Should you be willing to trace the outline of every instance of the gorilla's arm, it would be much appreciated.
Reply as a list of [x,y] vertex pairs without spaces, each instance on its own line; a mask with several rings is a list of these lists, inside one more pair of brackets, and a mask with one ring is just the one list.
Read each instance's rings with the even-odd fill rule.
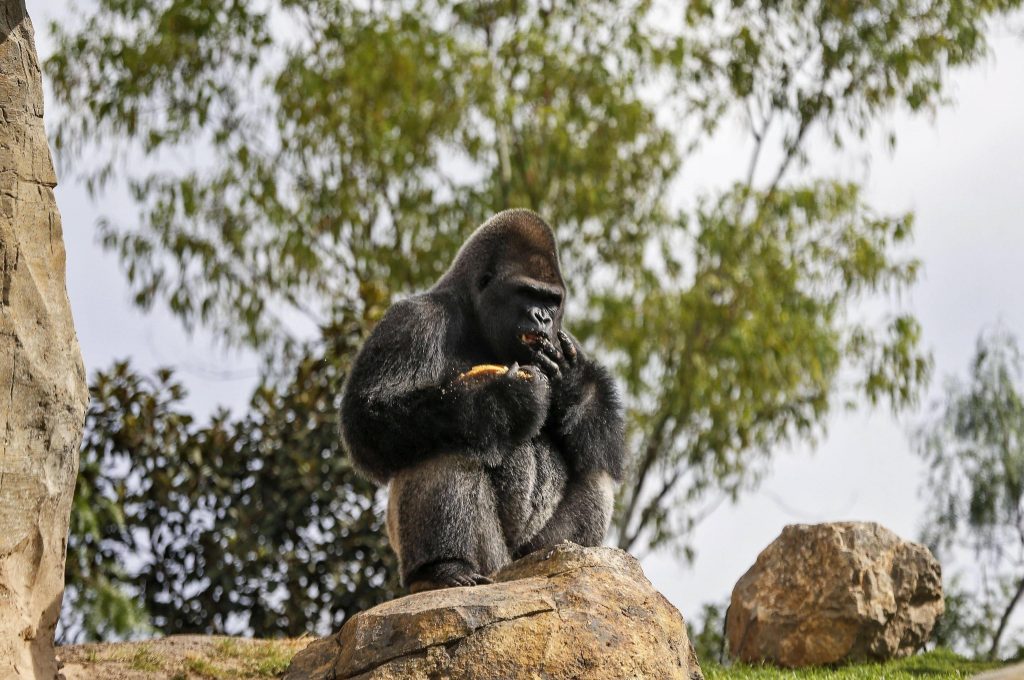
[[597,473],[606,473],[616,480],[622,480],[625,462],[625,440],[622,408],[614,382],[606,369],[583,353],[575,339],[563,331],[559,331],[561,350],[548,356],[557,357],[558,374],[553,383],[551,422],[555,438],[572,469],[579,475],[585,476]]
[[464,451],[483,457],[486,463],[497,464],[503,447],[533,438],[541,428],[549,406],[549,390],[546,377],[532,366],[487,379],[459,380],[451,329],[443,306],[428,299],[416,298],[397,303],[388,311],[356,357],[343,395],[341,417],[343,438],[356,466],[372,479],[384,483],[397,471],[439,453]]

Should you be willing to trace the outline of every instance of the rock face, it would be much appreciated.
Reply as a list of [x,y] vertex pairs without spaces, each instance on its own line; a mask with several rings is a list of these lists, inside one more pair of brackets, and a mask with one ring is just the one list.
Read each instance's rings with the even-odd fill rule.
[[53,194],[56,180],[43,128],[41,75],[35,50],[33,31],[22,0],[7,0],[0,5],[0,276],[0,678],[53,678],[56,671],[52,640],[61,602],[69,513],[77,471],[78,451],[88,396],[82,362],[65,286],[65,254],[60,221]]
[[493,585],[425,592],[396,599],[354,616],[334,635],[314,642],[296,656],[284,679],[348,679],[451,678],[496,679],[541,678],[556,680],[572,678],[609,679],[635,678],[699,680],[703,677],[680,614],[645,578],[636,560],[621,551],[609,548],[584,548],[567,542],[556,547],[531,554],[496,573]]
[[762,553],[734,587],[725,630],[732,656],[747,663],[770,662],[787,668],[855,661],[882,660],[910,655],[926,641],[944,608],[939,564],[926,547],[903,540],[889,530],[875,523],[837,523],[788,526]]

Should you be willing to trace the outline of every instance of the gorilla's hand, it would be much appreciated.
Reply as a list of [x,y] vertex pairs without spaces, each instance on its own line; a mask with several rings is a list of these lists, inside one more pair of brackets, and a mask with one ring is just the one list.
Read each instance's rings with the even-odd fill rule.
[[535,363],[551,377],[551,405],[547,422],[568,462],[578,474],[585,475],[594,472],[608,473],[613,479],[621,479],[625,457],[622,410],[611,375],[599,364],[584,354],[576,340],[569,333],[560,330],[557,336],[559,347],[546,340],[534,343]]
[[536,367],[532,366],[521,366],[517,363],[513,363],[505,374],[497,378],[498,388],[497,392],[503,401],[515,410],[538,415],[543,419],[543,414],[547,413],[552,398],[550,381],[546,374]]
[[531,347],[534,353],[534,360],[539,368],[553,381],[555,402],[561,402],[560,398],[579,392],[584,378],[584,368],[581,359],[581,352],[575,341],[564,330],[559,330],[557,336],[560,347],[556,346],[546,338],[540,338]]
[[546,419],[552,398],[550,381],[542,371],[534,366],[521,366],[514,362],[507,370],[501,373],[492,372],[478,373],[469,379],[458,379],[455,384],[460,387],[467,405],[463,418],[468,419],[463,430],[476,433],[485,442],[498,446],[511,441],[517,443],[536,436]]

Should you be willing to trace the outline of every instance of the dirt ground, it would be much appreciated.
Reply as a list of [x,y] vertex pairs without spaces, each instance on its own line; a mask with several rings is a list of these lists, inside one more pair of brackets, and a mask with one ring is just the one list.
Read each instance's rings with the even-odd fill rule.
[[310,637],[288,640],[256,640],[218,636],[202,636],[184,635],[137,642],[84,644],[58,647],[57,654],[63,665],[61,672],[64,680],[154,680],[241,679],[274,678],[282,674],[295,654],[314,640]]

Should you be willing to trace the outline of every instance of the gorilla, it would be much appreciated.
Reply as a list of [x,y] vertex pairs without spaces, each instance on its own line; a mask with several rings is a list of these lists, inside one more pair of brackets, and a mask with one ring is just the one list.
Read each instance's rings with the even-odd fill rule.
[[622,479],[625,454],[622,408],[613,382],[606,369],[584,354],[576,340],[562,326],[565,289],[552,230],[536,213],[519,209],[500,212],[476,230],[460,250],[451,266],[432,288],[391,306],[356,356],[342,395],[342,439],[357,470],[376,482],[389,485],[387,528],[390,541],[398,556],[402,583],[411,591],[489,583],[487,576],[517,557],[566,539],[584,545],[600,545],[611,519],[615,484]]

